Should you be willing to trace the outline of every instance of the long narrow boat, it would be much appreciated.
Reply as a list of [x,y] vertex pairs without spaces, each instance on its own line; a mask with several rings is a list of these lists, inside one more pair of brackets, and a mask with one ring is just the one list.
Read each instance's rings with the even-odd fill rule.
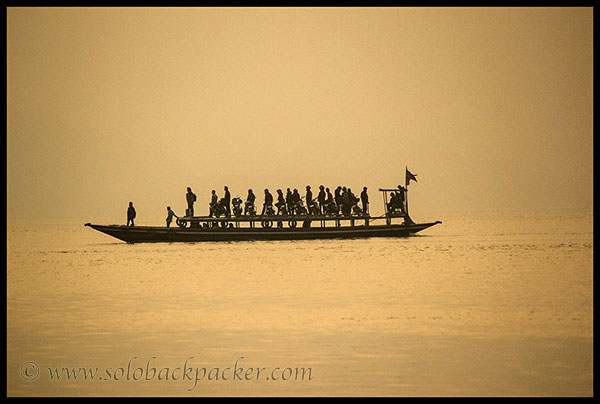
[[[406,201],[406,189],[401,189],[404,193],[404,206],[396,211],[387,211],[387,192],[398,192],[398,189],[380,189],[383,193],[387,213],[382,216],[374,218],[368,215],[341,216],[285,215],[261,215],[230,217],[214,217],[204,216],[182,217],[177,220],[177,227],[108,225],[86,224],[84,225],[128,243],[161,242],[237,241],[252,240],[299,240],[376,237],[406,237],[440,223],[440,221],[417,224],[410,218]],[[370,224],[377,220],[385,220],[385,224]],[[399,219],[401,223],[393,223]]]

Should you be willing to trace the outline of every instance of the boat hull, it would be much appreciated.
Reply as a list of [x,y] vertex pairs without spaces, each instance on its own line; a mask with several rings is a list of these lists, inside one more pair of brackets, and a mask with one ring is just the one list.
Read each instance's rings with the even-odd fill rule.
[[366,226],[290,228],[213,228],[209,229],[197,228],[180,228],[174,227],[170,228],[154,226],[139,226],[129,227],[122,225],[97,225],[88,223],[84,225],[123,241],[130,243],[168,242],[200,242],[264,240],[297,240],[330,239],[364,238],[373,237],[406,237],[432,226],[441,222],[437,222],[418,224],[378,225]]

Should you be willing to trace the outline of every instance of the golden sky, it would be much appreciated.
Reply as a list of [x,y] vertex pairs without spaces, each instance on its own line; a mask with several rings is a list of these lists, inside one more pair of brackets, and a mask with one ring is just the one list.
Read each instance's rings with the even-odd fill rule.
[[546,207],[592,208],[593,144],[593,8],[7,8],[7,169],[8,217],[123,223],[128,202],[133,200],[138,212],[138,224],[163,223],[167,204],[183,215],[187,185],[198,195],[197,211],[206,214],[212,188],[221,196],[224,184],[244,197],[251,187],[262,201],[262,189],[293,188],[346,185],[356,192],[368,185],[375,209],[381,210],[377,188],[402,184],[406,165],[419,179],[410,185],[410,205],[414,220],[439,218],[415,216],[414,211],[522,209]]

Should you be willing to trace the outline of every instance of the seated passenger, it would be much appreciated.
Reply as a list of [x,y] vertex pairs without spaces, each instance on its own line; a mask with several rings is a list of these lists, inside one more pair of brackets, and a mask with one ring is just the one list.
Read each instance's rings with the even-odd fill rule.
[[387,208],[388,212],[390,212],[394,210],[397,204],[397,198],[395,193],[393,192],[392,191],[390,200],[387,204]]

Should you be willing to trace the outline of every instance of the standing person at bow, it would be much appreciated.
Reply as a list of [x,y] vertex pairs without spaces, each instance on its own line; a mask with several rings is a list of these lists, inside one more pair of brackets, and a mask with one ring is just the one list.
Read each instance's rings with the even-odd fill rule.
[[194,216],[194,209],[193,205],[196,200],[196,196],[192,191],[190,187],[187,187],[186,200],[188,208],[187,211],[187,216],[191,216],[190,217]]

